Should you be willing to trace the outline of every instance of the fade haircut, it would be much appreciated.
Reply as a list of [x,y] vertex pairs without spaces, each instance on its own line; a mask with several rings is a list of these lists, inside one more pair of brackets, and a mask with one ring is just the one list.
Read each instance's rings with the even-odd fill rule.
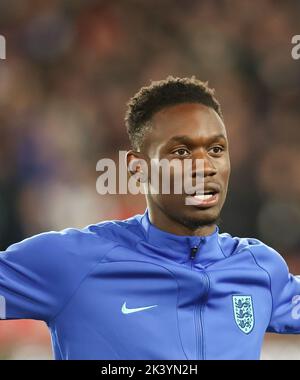
[[140,150],[146,133],[151,127],[151,117],[157,112],[168,106],[184,103],[200,103],[214,109],[219,116],[223,119],[221,108],[219,103],[214,95],[214,89],[208,87],[207,82],[203,82],[197,79],[193,76],[190,78],[183,78],[168,76],[166,79],[158,81],[152,81],[149,86],[142,87],[127,103],[127,109],[125,117],[125,123],[127,130],[133,149]]

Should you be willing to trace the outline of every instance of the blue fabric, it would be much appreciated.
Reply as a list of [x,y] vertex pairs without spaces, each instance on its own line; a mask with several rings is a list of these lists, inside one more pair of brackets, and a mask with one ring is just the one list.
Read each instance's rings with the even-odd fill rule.
[[[229,233],[220,233],[218,226],[212,235],[203,237],[177,236],[161,230],[150,224],[147,209],[144,215],[137,215],[124,221],[107,221],[80,229],[68,229],[58,232],[49,232],[40,234],[13,245],[0,254],[0,297],[6,301],[6,319],[31,318],[45,321],[50,329],[55,359],[255,359],[259,358],[265,330],[280,333],[300,333],[300,319],[295,310],[295,300],[300,293],[300,277],[290,275],[286,263],[275,250],[256,239],[232,237]],[[191,259],[192,247],[196,252],[195,258]]]

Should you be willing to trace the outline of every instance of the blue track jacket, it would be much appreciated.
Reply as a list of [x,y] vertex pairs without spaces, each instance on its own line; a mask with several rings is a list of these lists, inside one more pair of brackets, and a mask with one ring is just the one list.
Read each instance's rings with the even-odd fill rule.
[[219,227],[211,235],[203,237],[179,236],[161,230],[150,224],[147,209],[143,215],[138,215],[123,221],[106,221],[79,229],[69,228],[62,231],[42,233],[12,245],[0,255],[0,315],[2,319],[35,319],[45,321],[50,331],[55,359],[143,359],[150,360],[177,359],[181,360],[208,359],[259,359],[263,338],[266,331],[280,333],[300,334],[300,277],[291,275],[283,258],[273,249],[257,239],[232,237],[229,233],[219,233]]

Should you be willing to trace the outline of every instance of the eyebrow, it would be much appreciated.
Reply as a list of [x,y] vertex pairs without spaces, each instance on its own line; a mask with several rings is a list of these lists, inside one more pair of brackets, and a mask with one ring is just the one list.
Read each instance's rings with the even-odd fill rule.
[[[168,144],[174,142],[185,142],[188,144],[193,144],[194,142],[195,141],[188,136],[186,135],[177,135],[179,136],[174,136],[168,140],[166,144]],[[223,134],[215,134],[206,139],[208,143],[214,142],[214,141],[222,139],[226,141],[227,140],[225,135]]]

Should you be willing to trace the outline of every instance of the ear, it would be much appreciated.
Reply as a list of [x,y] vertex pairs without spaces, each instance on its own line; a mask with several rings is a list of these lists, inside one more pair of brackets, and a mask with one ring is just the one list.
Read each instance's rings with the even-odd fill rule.
[[140,173],[142,170],[141,164],[139,164],[139,160],[142,159],[142,156],[140,152],[137,152],[133,150],[129,150],[126,154],[126,160],[127,168],[131,176],[137,173]]
[[131,150],[126,153],[127,167],[130,174],[139,183],[146,183],[148,180],[148,166],[147,161],[142,153]]

